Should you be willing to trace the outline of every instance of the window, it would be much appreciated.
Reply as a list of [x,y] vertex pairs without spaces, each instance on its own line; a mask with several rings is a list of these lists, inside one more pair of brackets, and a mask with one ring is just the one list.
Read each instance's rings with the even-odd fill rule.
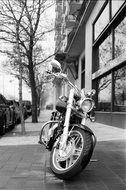
[[109,61],[112,60],[112,35],[109,35],[99,47],[99,56],[98,54],[99,58],[99,69],[103,67],[106,67]]
[[94,43],[93,48],[93,53],[94,57],[93,60],[95,67],[93,70],[93,72],[95,72],[100,69],[102,68],[109,67],[111,63],[109,62],[112,60],[118,57],[122,54],[126,53],[126,12],[124,11],[126,7],[126,3],[125,6],[123,10],[123,14],[121,14],[114,20],[110,24],[108,28],[102,34]]
[[119,9],[125,1],[126,0],[113,0],[111,1],[112,13],[112,17],[116,14]]
[[97,20],[94,25],[94,36],[95,34],[94,39],[96,39],[106,26],[109,22],[109,5],[108,3]]
[[81,89],[84,88],[85,88],[85,58],[83,58],[81,64]]
[[114,35],[115,40],[114,45],[114,54],[115,58],[117,57],[126,51],[126,16],[121,22],[115,29],[114,32],[115,30]]
[[[103,10],[102,10],[100,15],[98,17],[94,23],[94,40],[98,39],[97,38],[105,28],[108,24],[111,21],[109,20],[115,16],[115,15],[119,10],[123,4],[124,4],[125,0],[112,0],[108,1],[105,2],[108,2],[104,4],[106,4],[103,8]],[[111,7],[110,5],[111,3]]]
[[118,70],[114,72],[114,83],[115,81],[114,90],[114,111],[126,111],[126,65],[120,69],[118,69]]
[[[93,25],[94,29],[94,33],[93,56],[93,66],[94,64],[93,73],[97,72],[96,77],[100,76],[99,77],[99,78],[95,80],[95,81],[97,88],[97,110],[100,111],[104,111],[109,112],[113,111],[122,112],[126,112],[126,63],[124,63],[125,59],[124,58],[126,51],[126,1],[122,0],[118,1],[114,0],[109,0],[104,7],[100,13],[95,20]],[[118,64],[118,66],[123,64],[123,67],[117,69],[117,64]],[[118,59],[121,54],[123,54],[122,59]],[[103,77],[101,79],[101,73]],[[112,62],[112,66],[111,68],[111,64]],[[110,61],[113,60],[113,62]]]
[[98,111],[111,111],[111,74],[108,75],[102,78],[98,81]]

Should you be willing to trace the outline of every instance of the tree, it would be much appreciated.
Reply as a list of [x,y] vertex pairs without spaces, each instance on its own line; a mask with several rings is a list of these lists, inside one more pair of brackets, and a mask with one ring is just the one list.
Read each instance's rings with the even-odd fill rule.
[[19,36],[19,28],[23,14],[24,8],[24,6],[23,6],[21,11],[21,15],[20,13],[18,20],[16,16],[15,18],[16,30],[16,37],[17,53],[18,57],[19,69],[19,106],[20,110],[21,122],[22,134],[25,134],[25,128],[24,117],[23,112],[22,97],[22,66],[21,55],[20,51]]
[[[4,42],[4,45],[0,52],[6,53],[11,57],[12,63],[16,66],[22,65],[23,73],[23,77],[25,78],[31,89],[32,99],[32,122],[37,122],[37,88],[36,79],[38,68],[47,58],[43,59],[40,59],[43,57],[39,56],[35,56],[35,54],[42,54],[41,48],[41,44],[43,39],[43,37],[45,34],[54,30],[53,26],[49,29],[47,29],[43,28],[42,21],[42,16],[45,10],[46,10],[53,5],[53,0],[48,1],[46,0],[16,0],[18,1],[12,0],[0,0],[0,23],[1,27],[0,32],[0,38],[1,42]],[[16,25],[18,18],[17,20],[17,16],[19,19],[21,14],[21,19],[19,23],[18,24],[18,38],[20,53],[21,62],[19,62],[17,49],[15,45],[17,44],[17,29],[16,31],[17,25]],[[5,45],[9,43],[8,47]],[[52,56],[51,54],[48,58]],[[18,70],[18,67],[15,68]]]

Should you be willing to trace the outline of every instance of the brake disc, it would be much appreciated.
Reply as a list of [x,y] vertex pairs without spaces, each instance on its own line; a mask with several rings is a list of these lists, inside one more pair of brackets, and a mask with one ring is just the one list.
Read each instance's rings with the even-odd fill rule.
[[70,141],[69,141],[67,146],[66,146],[65,150],[59,149],[55,152],[57,152],[56,155],[57,153],[56,158],[58,162],[59,160],[59,162],[67,160],[70,156],[71,158],[72,153],[73,154],[75,150],[75,144],[74,139],[70,139]]

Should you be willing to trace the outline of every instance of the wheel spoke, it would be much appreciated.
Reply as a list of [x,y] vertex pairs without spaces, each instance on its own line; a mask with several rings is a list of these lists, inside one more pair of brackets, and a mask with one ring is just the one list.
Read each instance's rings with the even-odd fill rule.
[[82,148],[76,148],[73,155],[75,156],[79,156],[82,150]]
[[73,163],[73,155],[67,159],[66,162],[66,169],[72,165]]
[[69,160],[69,165],[70,167],[73,163],[74,159],[73,160],[73,156],[72,154]]
[[61,154],[59,149],[55,150],[55,154],[56,156],[54,160],[54,163],[57,169],[58,168],[60,170],[66,170],[76,163],[82,152],[84,144],[83,146],[83,139],[81,134],[77,132],[73,132],[70,137],[68,141],[66,149],[64,150],[62,154]]
[[66,162],[66,170],[69,166],[69,159],[67,159]]
[[79,142],[81,138],[80,135],[76,135],[78,136],[75,136],[75,144],[76,146]]

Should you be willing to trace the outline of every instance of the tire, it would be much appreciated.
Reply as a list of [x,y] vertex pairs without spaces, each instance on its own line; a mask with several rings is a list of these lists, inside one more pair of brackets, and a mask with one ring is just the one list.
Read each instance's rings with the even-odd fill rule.
[[16,124],[16,117],[14,117],[13,120],[12,126],[11,124],[9,128],[12,129],[14,129]]
[[0,135],[4,135],[6,131],[6,123],[4,119],[2,126],[1,124],[0,129]]
[[[85,131],[82,129],[78,128],[74,128],[69,137],[68,140],[67,145],[68,143],[68,154],[64,157],[62,156],[65,152],[65,150],[61,156],[59,155],[59,148],[53,147],[50,158],[50,166],[52,171],[58,178],[68,180],[70,179],[79,173],[86,167],[89,162],[92,155],[93,149],[93,145],[92,136],[89,132]],[[71,145],[71,148],[69,148],[70,147]]]

